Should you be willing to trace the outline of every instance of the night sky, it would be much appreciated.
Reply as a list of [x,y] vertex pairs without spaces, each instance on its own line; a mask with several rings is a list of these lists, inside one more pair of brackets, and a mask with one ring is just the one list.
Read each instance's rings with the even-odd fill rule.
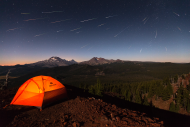
[[88,60],[94,57],[101,57],[107,59],[117,59],[135,61],[175,62],[180,63],[190,63],[190,0],[0,0],[0,65],[10,65],[31,63],[47,59],[53,56],[57,56],[63,59],[69,60],[73,59],[79,62]]

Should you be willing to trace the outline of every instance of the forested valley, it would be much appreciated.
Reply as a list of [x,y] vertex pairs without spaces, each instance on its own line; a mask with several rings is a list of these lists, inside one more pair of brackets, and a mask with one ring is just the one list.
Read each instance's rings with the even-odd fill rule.
[[[98,79],[97,78],[97,83],[94,85],[89,85],[82,83],[78,86],[84,89],[84,91],[87,91],[92,94],[96,95],[103,96],[103,93],[109,92],[116,93],[116,96],[121,99],[125,99],[125,100],[148,106],[151,106],[166,109],[164,110],[169,110],[173,112],[181,113],[185,114],[189,114],[190,110],[190,80],[190,74],[185,74],[181,75],[177,75],[173,77],[162,79],[164,80],[156,80],[140,82],[130,83],[121,83],[117,82],[107,83],[103,83]],[[158,101],[157,103],[155,102]]]

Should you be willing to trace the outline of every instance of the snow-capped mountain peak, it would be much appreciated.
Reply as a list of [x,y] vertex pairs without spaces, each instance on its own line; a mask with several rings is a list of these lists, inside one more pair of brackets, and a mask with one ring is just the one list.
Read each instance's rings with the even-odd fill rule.
[[60,57],[52,56],[54,57],[50,57],[50,58],[43,61],[40,61],[32,64],[32,65],[36,65],[41,66],[48,67],[63,66],[67,66],[72,64],[76,64],[77,62],[73,60],[69,61],[68,61],[64,59],[58,58]]

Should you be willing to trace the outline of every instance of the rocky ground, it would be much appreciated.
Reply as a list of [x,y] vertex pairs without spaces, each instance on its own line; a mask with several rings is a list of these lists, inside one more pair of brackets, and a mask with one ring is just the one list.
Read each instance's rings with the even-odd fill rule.
[[55,127],[59,126],[68,127],[107,127],[105,126],[112,127],[123,127],[128,126],[126,127],[134,126],[138,127],[143,126],[155,127],[170,126],[190,126],[189,121],[189,116],[173,113],[167,111],[154,108],[150,107],[147,107],[129,102],[116,98],[113,93],[106,93],[103,98],[91,95],[78,88],[71,86],[66,86],[69,98],[69,99],[52,105],[43,109],[42,111],[34,107],[26,106],[19,106],[13,105],[9,106],[4,109],[2,107],[5,105],[10,103],[16,92],[18,88],[13,88],[8,90],[0,91],[0,108],[0,127],[23,127],[27,126],[34,127],[32,126],[38,127],[38,126],[42,127],[49,126]]

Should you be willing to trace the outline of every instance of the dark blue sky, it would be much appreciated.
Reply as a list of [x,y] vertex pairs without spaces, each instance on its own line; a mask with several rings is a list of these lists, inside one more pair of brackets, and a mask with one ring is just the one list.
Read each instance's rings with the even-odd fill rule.
[[93,57],[102,57],[108,59],[118,59],[125,60],[148,61],[171,62],[190,62],[190,0],[16,0],[2,0],[0,6],[0,65],[9,65],[31,63],[50,58],[52,56],[57,56],[63,59],[69,60],[73,59],[79,62],[82,61],[88,60]]

